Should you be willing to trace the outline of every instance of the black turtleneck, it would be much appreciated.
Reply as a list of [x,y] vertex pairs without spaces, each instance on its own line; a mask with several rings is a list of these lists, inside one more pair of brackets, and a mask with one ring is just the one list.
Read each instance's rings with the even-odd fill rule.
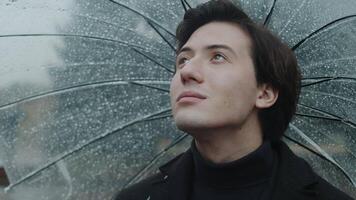
[[256,150],[238,160],[227,163],[217,164],[204,159],[198,151],[193,141],[191,149],[194,161],[194,179],[191,200],[258,200],[267,198],[273,169],[274,157],[270,142],[265,142]]

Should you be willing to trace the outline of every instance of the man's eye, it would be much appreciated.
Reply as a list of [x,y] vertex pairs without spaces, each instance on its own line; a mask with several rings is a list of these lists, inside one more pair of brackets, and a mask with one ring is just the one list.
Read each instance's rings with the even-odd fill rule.
[[178,65],[182,65],[183,63],[183,65],[186,64],[189,60],[188,59],[183,57],[183,58],[178,59],[177,65],[178,63]]
[[225,60],[225,57],[223,55],[219,54],[215,54],[212,59],[215,61],[216,61],[220,62]]

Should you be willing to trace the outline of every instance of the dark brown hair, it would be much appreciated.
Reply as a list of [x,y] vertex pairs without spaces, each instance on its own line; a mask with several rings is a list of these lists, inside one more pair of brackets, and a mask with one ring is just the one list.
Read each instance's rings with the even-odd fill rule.
[[231,22],[239,26],[251,39],[251,45],[250,54],[254,64],[256,80],[258,85],[265,84],[269,84],[275,89],[279,91],[279,95],[277,100],[274,105],[268,108],[260,110],[258,114],[259,119],[265,139],[276,140],[280,139],[287,128],[290,121],[295,113],[300,91],[300,83],[301,77],[296,58],[292,50],[278,38],[271,33],[268,29],[261,25],[254,23],[243,11],[228,0],[212,0],[206,3],[201,4],[194,8],[189,9],[185,14],[183,19],[177,27],[176,32],[178,51],[188,40],[195,30],[206,24],[214,21]]

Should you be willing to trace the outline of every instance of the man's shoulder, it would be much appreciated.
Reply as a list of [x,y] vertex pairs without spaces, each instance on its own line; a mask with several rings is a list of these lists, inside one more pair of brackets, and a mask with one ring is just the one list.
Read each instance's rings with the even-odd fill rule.
[[161,181],[164,177],[162,173],[158,172],[158,173],[152,175],[135,184],[132,185],[120,191],[113,199],[114,200],[127,200],[146,199],[149,193],[152,189],[152,187],[151,189],[153,183]]
[[[166,168],[169,168],[177,162],[177,160],[185,153],[182,153],[169,161],[160,167],[160,171],[159,171],[152,175],[142,180],[137,183],[130,186],[120,191],[114,196],[113,200],[139,200],[141,199],[146,200],[150,194],[154,191],[163,189],[160,183],[164,183],[166,179],[167,175],[161,172],[166,170]],[[161,186],[161,187],[155,187],[159,185]]]
[[279,142],[276,147],[278,154],[280,166],[278,174],[278,178],[281,182],[280,187],[290,187],[297,188],[303,186],[301,191],[307,196],[312,195],[310,196],[316,195],[318,200],[352,200],[352,198],[334,186],[318,175],[312,168],[307,161],[300,157],[294,154],[285,143]]
[[319,177],[319,183],[317,186],[319,192],[320,198],[318,199],[325,200],[354,200],[354,198],[352,198],[345,193],[340,190],[332,185],[321,177]]

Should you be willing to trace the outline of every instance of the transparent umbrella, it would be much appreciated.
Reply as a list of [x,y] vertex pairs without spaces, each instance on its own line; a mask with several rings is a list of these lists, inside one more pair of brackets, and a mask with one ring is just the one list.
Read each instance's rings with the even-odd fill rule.
[[[158,166],[187,148],[191,139],[176,129],[171,118],[168,90],[174,67],[174,29],[187,8],[203,1],[115,0],[64,0],[60,1],[34,0],[15,1],[9,0],[0,3],[0,82],[0,156],[10,182],[6,189],[6,199],[74,199],[110,199],[114,192],[155,172]],[[352,0],[343,0],[336,2],[329,0],[316,0],[312,1],[292,0],[275,1],[271,0],[244,0],[237,3],[258,22],[263,23],[276,33],[294,49],[303,72],[303,88],[297,116],[291,124],[286,136],[288,144],[300,155],[307,159],[320,174],[340,188],[353,195],[356,179],[356,137],[355,132],[356,128],[356,81],[356,2]]]

